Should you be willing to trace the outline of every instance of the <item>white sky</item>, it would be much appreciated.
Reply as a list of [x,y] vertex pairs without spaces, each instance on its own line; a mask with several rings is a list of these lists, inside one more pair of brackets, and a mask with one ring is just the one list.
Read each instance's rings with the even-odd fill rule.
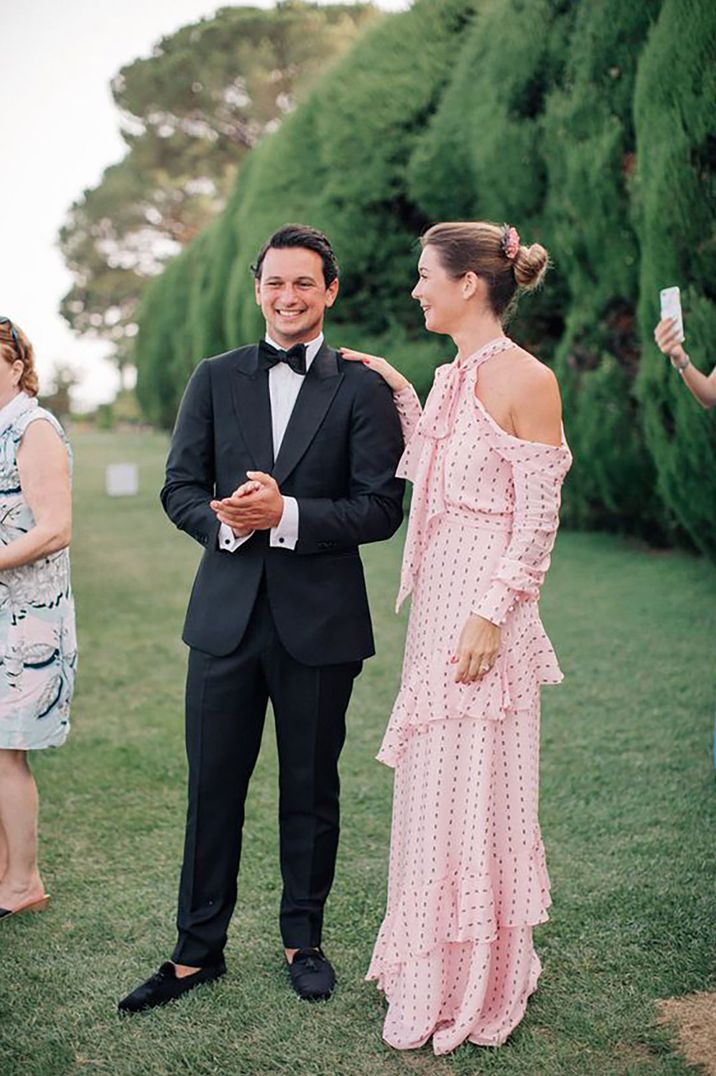
[[[0,260],[0,315],[9,316],[23,327],[35,346],[42,388],[49,383],[56,363],[71,364],[82,380],[74,394],[76,406],[85,408],[113,398],[117,388],[116,368],[104,358],[108,350],[106,343],[77,339],[57,312],[61,298],[72,286],[55,241],[70,204],[87,188],[96,185],[106,167],[124,156],[125,146],[119,132],[119,116],[109,92],[109,81],[122,66],[148,52],[159,38],[231,4],[189,0],[43,0],[1,0],[2,60],[0,67],[0,193],[2,249]],[[379,0],[380,6],[394,11],[409,6],[409,0]],[[252,6],[270,7],[270,0],[253,0]]]

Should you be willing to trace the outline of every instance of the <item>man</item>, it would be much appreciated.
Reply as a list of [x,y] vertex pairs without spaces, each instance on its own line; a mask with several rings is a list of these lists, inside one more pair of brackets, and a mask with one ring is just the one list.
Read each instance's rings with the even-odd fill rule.
[[177,919],[178,941],[171,960],[119,1004],[121,1013],[153,1008],[223,974],[225,937],[235,903],[245,797],[259,749],[268,699],[275,712],[280,776],[280,855],[283,880],[280,925],[292,985],[301,998],[328,998],[335,985],[335,974],[321,947],[323,908],[333,880],[339,832],[338,760],[345,736],[345,715],[355,678],[374,647],[358,544],[390,538],[401,523],[403,484],[393,476],[403,446],[399,422],[388,387],[379,376],[361,365],[345,362],[323,340],[323,320],[338,295],[338,265],[325,235],[303,225],[287,225],[275,233],[260,251],[254,271],[256,300],[267,322],[265,340],[201,362],[190,379],[177,417],[161,500],[172,521],[206,547],[191,595],[182,639],[190,646],[186,691],[186,730],[189,771],[187,824]]

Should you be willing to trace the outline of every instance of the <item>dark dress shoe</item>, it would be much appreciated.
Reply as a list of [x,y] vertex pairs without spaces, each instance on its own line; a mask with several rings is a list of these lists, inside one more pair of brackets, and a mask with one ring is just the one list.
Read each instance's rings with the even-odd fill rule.
[[188,976],[177,977],[174,964],[168,961],[163,963],[156,973],[118,1003],[119,1014],[136,1013],[164,1005],[204,983],[212,982],[226,973],[226,964],[222,961],[214,966],[203,968]]
[[313,1001],[326,999],[330,997],[336,985],[336,979],[334,969],[320,948],[302,948],[297,951],[292,962],[288,967],[293,988],[302,999]]

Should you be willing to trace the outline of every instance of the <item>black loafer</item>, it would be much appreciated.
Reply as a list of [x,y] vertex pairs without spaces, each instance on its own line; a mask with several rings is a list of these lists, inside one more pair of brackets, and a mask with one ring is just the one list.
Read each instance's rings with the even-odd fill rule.
[[292,962],[288,967],[293,988],[302,999],[312,1001],[328,999],[334,991],[336,983],[336,977],[333,967],[320,948],[302,948],[297,951]]
[[190,975],[177,978],[174,964],[168,961],[162,964],[157,972],[118,1003],[118,1010],[120,1014],[136,1013],[164,1005],[190,991],[201,984],[211,982],[225,974],[226,966],[222,959],[219,964],[201,969]]

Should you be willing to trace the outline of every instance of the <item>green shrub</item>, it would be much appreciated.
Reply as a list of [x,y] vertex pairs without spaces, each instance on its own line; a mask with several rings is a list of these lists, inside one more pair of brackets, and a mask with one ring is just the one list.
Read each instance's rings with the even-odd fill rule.
[[333,317],[334,324],[358,325],[368,334],[387,332],[396,321],[417,335],[421,322],[409,294],[415,274],[416,238],[428,220],[411,201],[407,189],[407,163],[426,121],[436,106],[460,44],[461,34],[474,9],[468,0],[420,0],[408,11],[385,18],[365,32],[351,50],[326,75],[301,107],[255,153],[236,218],[239,245],[227,297],[227,326],[233,339],[251,339],[260,323],[247,282],[247,268],[267,234],[287,220],[301,220],[327,231],[341,265],[341,294]]
[[653,520],[658,511],[652,480],[653,467],[641,440],[630,375],[612,354],[599,355],[599,364],[592,370],[579,372],[579,390],[573,387],[574,372],[567,373],[563,380],[563,392],[567,409],[570,401],[577,399],[579,409],[576,415],[566,412],[566,422],[574,463],[564,486],[562,518],[566,525],[614,530],[628,529],[652,541],[660,536],[654,531]]
[[548,95],[542,123],[547,189],[545,216],[552,255],[566,287],[564,332],[557,351],[555,369],[563,389],[567,432],[574,452],[574,465],[565,488],[565,518],[574,524],[653,532],[661,512],[655,493],[656,475],[640,431],[632,384],[638,367],[639,345],[636,317],[639,248],[630,217],[630,178],[634,168],[635,140],[632,116],[632,99],[638,52],[658,11],[660,0],[625,5],[619,0],[605,0],[601,4],[585,3],[578,5],[567,44],[567,60],[561,83]]
[[176,383],[173,358],[174,338],[177,316],[183,326],[185,314],[176,308],[175,281],[184,255],[180,255],[175,261],[171,262],[159,277],[146,289],[141,301],[138,316],[139,331],[136,338],[135,353],[137,372],[136,394],[141,406],[149,421],[160,428],[171,429],[184,385]]
[[104,403],[97,406],[95,414],[95,424],[98,430],[113,430],[115,426],[115,418],[112,403]]
[[195,267],[192,277],[190,307],[191,318],[190,331],[193,355],[196,361],[203,356],[217,355],[227,349],[223,315],[225,298],[226,280],[235,253],[236,237],[230,225],[232,205],[229,201],[224,212],[197,240],[198,248],[194,253]]
[[250,266],[267,235],[287,221],[303,221],[327,231],[341,263],[341,294],[327,321],[327,340],[388,356],[426,396],[436,364],[452,359],[451,341],[425,333],[418,306],[411,299],[420,232],[437,219],[484,218],[515,223],[525,242],[541,241],[555,263],[543,292],[524,300],[509,331],[521,344],[555,367],[563,389],[566,431],[576,459],[565,488],[564,519],[573,525],[629,530],[661,542],[679,524],[702,549],[716,552],[716,476],[713,426],[650,342],[660,286],[682,284],[690,348],[706,370],[716,333],[716,158],[714,65],[716,61],[716,11],[692,0],[645,0],[635,5],[584,0],[418,0],[409,11],[376,20],[337,64],[327,70],[308,98],[247,159],[223,216],[185,250],[147,290],[139,315],[137,396],[151,421],[170,426],[189,373],[199,359],[259,337],[263,321],[254,299]]
[[634,100],[638,169],[635,218],[641,248],[639,318],[644,345],[637,387],[645,437],[657,469],[659,492],[672,515],[700,550],[716,555],[716,427],[712,416],[702,411],[651,339],[659,314],[659,289],[676,284],[681,286],[688,347],[695,363],[708,370],[713,363],[716,334],[716,94],[716,7],[693,0],[665,0],[657,23],[640,58]]
[[[543,113],[546,97],[559,82],[567,59],[566,39],[572,21],[574,5],[550,0],[500,0],[482,5],[470,29],[451,81],[433,118],[415,150],[409,169],[411,194],[430,219],[485,219],[515,224],[525,242],[541,242],[551,251],[554,243],[543,214],[547,195],[547,172],[543,148]],[[561,273],[552,271],[543,290],[523,300],[508,329],[521,344],[547,362],[551,362],[562,333],[566,295]]]

